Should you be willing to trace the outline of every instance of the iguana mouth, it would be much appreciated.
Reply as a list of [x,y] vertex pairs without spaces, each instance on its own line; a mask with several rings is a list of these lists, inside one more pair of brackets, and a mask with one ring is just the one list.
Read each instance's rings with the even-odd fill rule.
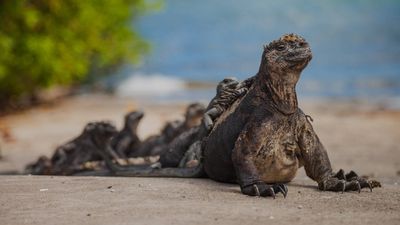
[[227,87],[230,88],[235,88],[237,86],[238,82],[231,82],[227,84]]
[[305,49],[290,53],[285,57],[285,59],[286,61],[296,63],[302,63],[306,61],[310,61],[312,57],[311,51],[307,49],[308,50],[303,50]]
[[232,77],[229,77],[225,78],[222,82],[224,87],[225,86],[227,88],[234,88],[238,85],[239,81],[236,78]]
[[131,120],[134,120],[139,119],[139,120],[143,118],[144,114],[142,111],[136,111],[134,114],[129,116]]
[[305,68],[308,63],[312,58],[312,56],[311,51],[307,50],[309,51],[299,51],[299,54],[293,55],[295,56],[286,57],[285,60],[290,64],[289,67],[290,69],[295,70],[301,70]]

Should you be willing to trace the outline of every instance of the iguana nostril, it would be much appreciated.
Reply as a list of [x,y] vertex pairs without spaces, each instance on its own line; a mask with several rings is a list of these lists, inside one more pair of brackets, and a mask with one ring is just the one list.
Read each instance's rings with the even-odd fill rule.
[[289,57],[291,57],[295,56],[295,52],[291,51],[288,51],[290,52],[286,55]]

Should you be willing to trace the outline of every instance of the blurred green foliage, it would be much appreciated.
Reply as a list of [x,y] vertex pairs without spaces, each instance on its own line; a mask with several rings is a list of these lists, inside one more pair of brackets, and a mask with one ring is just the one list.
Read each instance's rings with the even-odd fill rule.
[[139,62],[141,56],[149,51],[149,45],[133,28],[132,21],[143,13],[160,6],[159,2],[148,2],[144,0],[6,0],[0,2],[0,103],[8,102],[32,96],[39,90],[56,85],[71,85],[78,84],[88,79],[91,74],[101,74],[126,62],[135,63]]

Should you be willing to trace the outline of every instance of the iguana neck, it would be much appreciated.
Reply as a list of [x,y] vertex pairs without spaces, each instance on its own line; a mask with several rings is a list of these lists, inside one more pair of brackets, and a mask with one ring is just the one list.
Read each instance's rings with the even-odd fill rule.
[[[262,90],[266,95],[267,99],[272,101],[272,107],[284,114],[287,115],[291,114],[297,111],[298,105],[296,90],[295,91],[298,76],[300,75],[295,74],[279,74],[271,72],[259,72],[258,77],[260,83],[263,90]],[[296,79],[296,82],[285,82],[280,78],[283,76],[290,76]]]
[[138,125],[139,123],[139,121],[135,121],[135,123],[134,121],[132,125],[132,122],[125,122],[125,125],[123,129],[124,130],[128,132],[133,135],[136,134]]

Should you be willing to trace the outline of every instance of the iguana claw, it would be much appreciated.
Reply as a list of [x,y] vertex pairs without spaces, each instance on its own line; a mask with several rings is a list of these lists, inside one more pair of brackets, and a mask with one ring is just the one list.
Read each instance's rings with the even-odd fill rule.
[[278,188],[280,191],[280,193],[281,191],[284,196],[285,199],[287,195],[287,191],[284,190],[284,188],[283,190],[281,186],[278,186]]
[[274,190],[271,186],[269,189],[269,191],[274,199],[276,198],[276,195]]
[[250,185],[245,186],[241,188],[243,194],[254,196],[266,197],[269,196],[273,197],[275,200],[276,196],[276,192],[277,193],[281,192],[285,198],[286,198],[288,190],[285,184],[274,184],[270,185],[262,182],[257,182],[257,183]]
[[256,196],[261,196],[258,188],[256,184],[253,184],[253,186]]
[[347,174],[346,175],[342,169],[335,174],[323,181],[319,187],[321,190],[326,191],[344,192],[347,191],[357,191],[360,193],[362,188],[369,188],[371,192],[373,188],[377,187],[381,187],[381,186],[380,182],[373,180],[368,180],[364,178],[360,177],[353,171],[351,171]]

